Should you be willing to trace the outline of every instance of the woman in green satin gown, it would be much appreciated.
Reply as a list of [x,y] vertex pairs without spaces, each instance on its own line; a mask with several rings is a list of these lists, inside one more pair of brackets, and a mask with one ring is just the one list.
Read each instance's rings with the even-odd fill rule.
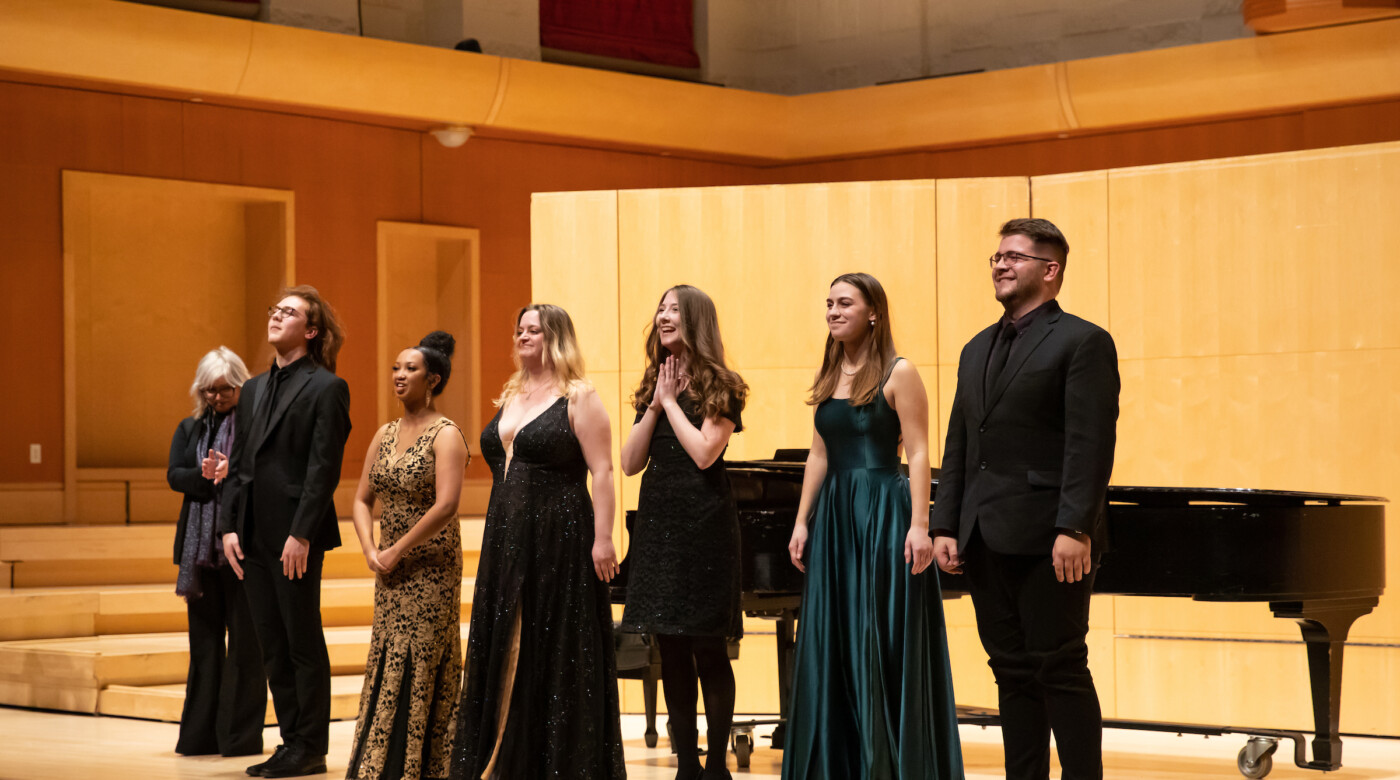
[[[782,767],[783,780],[962,780],[963,770],[939,585],[931,566],[932,542],[928,530],[929,471],[927,394],[915,367],[895,355],[886,294],[874,276],[845,273],[833,282],[827,302],[828,341],[823,363],[812,388],[815,431],[806,467],[797,519],[789,549],[793,564],[807,574],[798,626],[793,685]],[[912,482],[899,471],[901,444],[907,453]]]

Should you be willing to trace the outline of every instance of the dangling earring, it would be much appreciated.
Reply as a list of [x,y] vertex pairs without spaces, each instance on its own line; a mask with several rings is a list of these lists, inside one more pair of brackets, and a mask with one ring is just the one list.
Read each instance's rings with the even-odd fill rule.
[[427,409],[431,407],[433,396],[433,389],[430,385],[426,391],[424,408]]

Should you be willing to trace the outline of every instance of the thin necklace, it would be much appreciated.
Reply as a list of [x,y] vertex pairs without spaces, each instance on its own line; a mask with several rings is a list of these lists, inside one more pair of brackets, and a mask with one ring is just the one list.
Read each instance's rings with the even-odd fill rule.
[[853,376],[858,373],[863,365],[847,372],[846,368],[847,362],[843,359],[840,369],[843,374],[847,376]]

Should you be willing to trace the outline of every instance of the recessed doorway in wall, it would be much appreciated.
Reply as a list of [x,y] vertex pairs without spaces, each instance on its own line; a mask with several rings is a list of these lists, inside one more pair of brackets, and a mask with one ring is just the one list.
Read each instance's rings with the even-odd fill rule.
[[481,413],[478,312],[479,280],[479,230],[453,226],[380,221],[378,225],[378,351],[381,374],[377,381],[378,418],[381,423],[398,417],[402,411],[393,396],[387,371],[401,350],[419,343],[422,337],[433,330],[446,330],[457,339],[451,380],[437,402],[437,408],[471,436],[481,429]]
[[164,483],[170,437],[180,417],[192,411],[188,392],[199,358],[221,344],[237,352],[255,374],[268,360],[265,310],[280,287],[294,280],[293,193],[289,191],[73,171],[62,172],[65,312],[65,518],[85,522],[174,521],[180,502]]

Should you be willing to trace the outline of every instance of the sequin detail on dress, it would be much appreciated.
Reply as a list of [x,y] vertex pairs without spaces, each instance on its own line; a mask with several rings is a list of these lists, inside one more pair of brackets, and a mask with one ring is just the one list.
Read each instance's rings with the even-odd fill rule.
[[[521,780],[536,778],[571,778],[595,780],[624,777],[611,612],[606,584],[598,579],[592,565],[593,513],[583,453],[569,423],[567,399],[562,398],[515,433],[508,477],[504,471],[506,454],[498,433],[499,411],[481,434],[481,450],[491,467],[493,482],[477,574],[452,776],[461,780],[478,779],[495,753],[494,777]],[[517,665],[503,729],[498,727],[503,675],[513,659]],[[512,653],[518,616],[518,654]]]

